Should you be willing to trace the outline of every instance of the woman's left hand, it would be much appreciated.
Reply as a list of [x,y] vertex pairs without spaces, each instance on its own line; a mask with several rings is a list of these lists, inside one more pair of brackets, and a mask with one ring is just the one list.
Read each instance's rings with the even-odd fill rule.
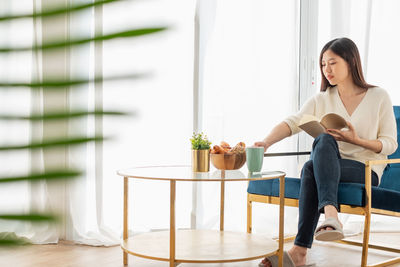
[[356,132],[352,124],[348,121],[346,121],[348,128],[348,130],[343,130],[345,131],[334,129],[327,129],[327,133],[331,135],[338,141],[342,141],[354,144],[357,144],[359,137]]

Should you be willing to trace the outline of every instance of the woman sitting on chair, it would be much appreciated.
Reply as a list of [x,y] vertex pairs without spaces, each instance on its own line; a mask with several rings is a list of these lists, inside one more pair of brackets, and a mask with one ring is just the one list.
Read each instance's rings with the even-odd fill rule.
[[[365,161],[383,159],[395,151],[397,147],[397,136],[395,119],[391,101],[386,91],[365,82],[362,71],[360,58],[358,50],[354,42],[347,38],[338,38],[327,43],[322,49],[319,61],[322,78],[320,93],[308,100],[297,114],[289,117],[275,127],[263,141],[256,142],[255,146],[263,146],[265,151],[273,144],[300,131],[297,125],[303,115],[308,114],[313,115],[319,118],[328,113],[335,113],[345,118],[348,129],[328,129],[314,140],[310,160],[306,162],[302,169],[299,202],[299,214],[298,231],[293,247],[284,254],[284,266],[306,266],[306,260],[307,248],[311,248],[314,236],[317,240],[328,241],[340,240],[344,237],[341,223],[338,218],[338,206],[337,199],[339,182],[354,183],[365,183]],[[372,166],[372,185],[378,185],[385,166],[381,165]],[[274,266],[277,262],[277,255],[263,259],[259,266]],[[325,212],[325,221],[317,228],[319,217],[321,212]]]

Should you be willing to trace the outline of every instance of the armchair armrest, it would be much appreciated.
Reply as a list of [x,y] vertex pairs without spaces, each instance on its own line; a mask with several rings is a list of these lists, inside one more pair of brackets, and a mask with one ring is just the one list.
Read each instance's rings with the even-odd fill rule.
[[307,151],[303,152],[290,152],[274,153],[264,153],[264,157],[268,157],[283,156],[291,156],[306,155],[310,155],[311,153],[310,151]]
[[366,161],[366,163],[365,164],[370,166],[375,165],[385,164],[396,163],[400,163],[400,159],[386,159],[384,160],[374,160]]

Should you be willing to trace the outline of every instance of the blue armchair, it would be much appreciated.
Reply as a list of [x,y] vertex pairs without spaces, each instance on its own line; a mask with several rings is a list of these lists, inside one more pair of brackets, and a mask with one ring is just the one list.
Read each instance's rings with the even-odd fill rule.
[[[397,124],[397,139],[399,144],[399,148],[390,156],[388,160],[378,160],[366,162],[366,170],[365,185],[352,183],[339,183],[338,199],[341,213],[361,215],[365,216],[364,230],[362,242],[358,242],[342,240],[337,242],[353,245],[362,246],[361,267],[367,266],[368,248],[376,249],[400,253],[400,249],[377,245],[369,244],[369,238],[371,218],[371,214],[377,214],[400,217],[400,164],[395,163],[400,163],[400,106],[394,106],[394,110]],[[252,214],[252,202],[258,202],[272,204],[279,204],[279,180],[268,180],[264,181],[251,181],[248,186],[247,209],[247,232],[251,234],[252,228],[251,222]],[[298,207],[298,203],[300,184],[300,178],[295,178],[285,177],[285,206]],[[371,186],[371,165],[388,164],[382,176],[379,186]],[[387,266],[400,262],[400,256],[386,261],[369,266]],[[290,154],[305,154],[310,152],[301,152],[299,153],[287,153]],[[266,153],[266,157],[275,155]]]

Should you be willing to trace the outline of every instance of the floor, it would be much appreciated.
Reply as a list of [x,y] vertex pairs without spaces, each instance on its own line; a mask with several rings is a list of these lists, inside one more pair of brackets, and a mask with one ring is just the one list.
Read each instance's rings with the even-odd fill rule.
[[[122,252],[120,247],[95,247],[80,245],[76,245],[66,242],[62,242],[57,245],[34,245],[25,247],[3,248],[0,249],[0,267],[34,267],[38,266],[70,267],[122,267]],[[316,241],[309,253],[308,261],[317,263],[317,266],[329,267],[346,266],[360,266],[361,248],[334,243],[325,243]],[[381,243],[392,244],[400,249],[400,233],[395,234],[382,233],[378,234],[371,234],[371,243]],[[167,262],[153,261],[129,255],[129,266],[152,267],[165,267],[169,266]],[[258,266],[259,259],[254,261],[233,263],[227,264],[180,264],[179,267],[194,267],[198,266],[211,267],[243,267]],[[400,256],[393,253],[385,253],[370,249],[368,261],[369,264],[388,259],[392,256]],[[290,248],[293,243],[287,243],[284,248]],[[392,266],[400,267],[400,263]]]

